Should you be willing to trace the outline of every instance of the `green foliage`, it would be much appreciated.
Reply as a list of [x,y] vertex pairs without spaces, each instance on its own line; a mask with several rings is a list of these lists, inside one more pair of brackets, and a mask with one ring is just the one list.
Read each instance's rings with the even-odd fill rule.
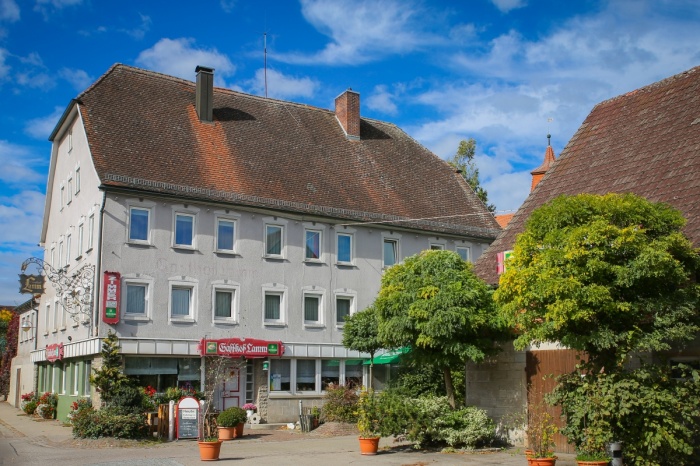
[[539,342],[558,341],[570,348],[585,351],[596,366],[608,370],[623,363],[631,352],[668,350],[672,345],[691,341],[700,330],[700,286],[694,282],[700,268],[700,257],[682,231],[685,221],[680,213],[666,204],[650,202],[632,194],[609,194],[602,196],[583,194],[571,197],[563,196],[535,210],[528,221],[525,231],[519,236],[495,297],[501,308],[501,313],[520,334],[515,343],[518,350]]
[[148,428],[144,414],[120,414],[109,408],[105,408],[97,410],[91,407],[87,407],[73,413],[72,419],[73,431],[73,436],[77,438],[93,438],[110,437],[128,439],[136,439],[145,438],[148,434]]
[[561,432],[580,449],[585,450],[591,437],[601,444],[613,439],[624,443],[625,463],[633,465],[666,466],[698,464],[698,433],[700,429],[700,406],[697,402],[700,398],[700,373],[688,369],[684,378],[672,378],[669,369],[657,366],[642,366],[641,368],[626,372],[606,373],[590,373],[583,378],[576,372],[562,377],[550,400],[560,405],[568,425]]
[[122,415],[143,413],[149,405],[147,398],[141,389],[137,387],[128,385],[121,385],[114,388],[111,393],[107,407],[112,409],[114,413],[120,414]]
[[356,408],[358,401],[358,395],[355,389],[347,386],[331,384],[326,388],[326,393],[324,397],[324,404],[322,412],[324,422],[340,422],[353,423],[357,422]]
[[58,394],[50,392],[45,392],[38,398],[36,407],[34,413],[41,417],[45,419],[53,419],[55,416],[58,403]]
[[476,141],[472,138],[460,141],[457,151],[448,162],[453,167],[460,170],[461,174],[473,190],[477,196],[484,204],[490,212],[494,212],[496,209],[495,205],[488,203],[488,195],[486,190],[481,186],[479,178],[479,171],[474,160],[475,155]]
[[[447,396],[442,370],[433,366],[422,367],[417,366],[410,361],[406,361],[406,363],[401,364],[395,377],[390,380],[388,386],[394,391],[410,398],[416,398],[426,396]],[[454,388],[455,393],[465,393],[465,366],[461,365],[451,369]],[[460,397],[457,404],[461,403],[464,400]]]
[[110,330],[106,338],[104,338],[101,351],[102,363],[101,367],[93,369],[93,373],[90,377],[90,382],[100,394],[103,402],[109,405],[113,392],[119,387],[125,385],[131,385],[133,382],[122,372],[122,357],[119,353],[119,343],[117,335]]
[[528,414],[527,432],[528,444],[533,453],[533,457],[538,458],[545,458],[554,456],[554,446],[555,448],[554,437],[558,431],[552,416],[548,411],[546,405],[539,405],[530,407]]
[[349,349],[362,352],[368,353],[373,357],[377,350],[382,349],[382,344],[378,337],[378,333],[377,329],[378,321],[376,310],[371,306],[362,311],[347,317],[344,324],[343,331],[343,345]]
[[0,353],[0,395],[8,396],[10,385],[12,359],[17,355],[17,348],[19,333],[19,323],[20,319],[19,314],[3,309],[0,313],[0,321],[3,327],[2,332],[2,337],[6,342],[4,349]]
[[22,408],[23,410],[26,414],[31,415],[35,412],[38,405],[38,401],[36,400],[30,400],[23,403],[23,407]]
[[357,417],[357,425],[359,432],[360,438],[372,438],[380,435],[381,417],[377,397],[372,389],[367,390],[363,388],[360,393],[356,407]]
[[454,447],[474,448],[491,443],[495,436],[495,426],[493,422],[484,411],[474,407],[466,407],[455,410],[451,408],[446,397],[429,397],[408,398],[393,390],[386,390],[379,398],[379,405],[380,431],[383,436],[402,436],[415,443],[417,448],[428,445],[447,445]]
[[205,399],[204,392],[196,390],[192,388],[168,387],[164,393],[159,393],[154,395],[153,398],[155,404],[166,404],[172,401],[176,402],[185,397],[193,397],[199,400]]
[[239,407],[231,407],[224,410],[218,414],[217,419],[217,426],[224,427],[235,427],[241,423],[244,423],[247,419],[247,414],[245,410]]
[[455,406],[450,367],[462,366],[468,361],[478,362],[499,350],[494,341],[506,339],[509,335],[497,319],[494,308],[491,289],[474,274],[471,264],[464,261],[455,253],[450,251],[430,250],[407,258],[401,263],[393,266],[384,273],[379,294],[374,303],[379,319],[378,336],[387,348],[409,347],[411,351],[404,356],[420,365],[438,367],[443,374],[446,390],[452,406]]

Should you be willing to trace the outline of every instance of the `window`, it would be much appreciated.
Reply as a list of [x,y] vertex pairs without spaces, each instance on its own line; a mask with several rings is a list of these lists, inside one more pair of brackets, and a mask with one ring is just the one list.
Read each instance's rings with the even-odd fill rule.
[[65,188],[62,184],[60,187],[60,208],[61,210],[64,208],[65,204]]
[[336,324],[342,324],[351,313],[352,303],[353,301],[351,297],[342,296],[336,298]]
[[126,301],[125,313],[135,315],[146,315],[147,291],[148,287],[146,284],[126,283]]
[[68,178],[67,182],[66,197],[66,204],[70,204],[72,202],[73,188],[73,182],[72,178]]
[[270,374],[270,389],[272,392],[279,391],[291,392],[291,372],[290,368],[291,364],[291,360],[287,359],[271,359],[269,372]]
[[216,251],[232,252],[234,251],[236,227],[236,223],[234,220],[221,218],[217,218],[216,245]]
[[320,311],[322,299],[321,295],[311,294],[304,294],[304,324],[317,324],[321,323],[320,317],[321,315]]
[[72,151],[73,147],[73,137],[72,130],[69,130],[67,136],[67,142],[68,148],[67,148],[69,153]]
[[71,235],[67,235],[66,240],[66,247],[65,264],[68,265],[70,264],[71,256],[71,245],[72,247],[71,240]]
[[398,260],[398,248],[399,244],[397,239],[385,238],[383,241],[383,267],[388,267],[392,266],[396,264]]
[[220,290],[215,290],[214,309],[214,315],[215,319],[232,319],[234,315],[233,305],[234,301],[234,291]]
[[345,370],[344,375],[345,375],[344,384],[347,386],[360,388],[363,384],[363,360],[346,360],[344,367]]
[[60,329],[65,331],[66,325],[68,312],[65,306],[61,305],[60,313],[61,313]]
[[281,311],[282,293],[265,293],[265,321],[276,321],[281,320]]
[[60,384],[59,389],[60,393],[66,395],[67,369],[64,364],[59,364],[61,365],[57,365],[59,372],[60,379],[59,384]]
[[430,250],[444,250],[444,246],[443,244],[435,243],[431,243],[430,246]]
[[280,326],[286,324],[287,292],[287,288],[279,284],[274,283],[272,284],[267,284],[262,287],[263,297],[263,325],[276,325]]
[[189,287],[173,286],[171,290],[171,317],[190,317],[191,311],[192,289]]
[[63,241],[59,241],[58,253],[58,257],[57,268],[61,268],[64,266],[63,255]]
[[316,392],[316,387],[317,361],[313,359],[296,359],[296,377],[295,390],[298,392]]
[[174,240],[174,247],[181,247],[194,248],[194,235],[195,219],[194,215],[179,213],[175,213]]
[[55,268],[59,265],[55,262],[55,255],[56,249],[55,251],[55,246],[52,245],[50,256],[50,265]]
[[91,394],[90,378],[91,372],[91,360],[85,360],[83,367],[83,384],[84,382],[83,391],[82,395],[87,396]]
[[321,382],[322,390],[325,391],[330,384],[339,385],[340,383],[340,360],[321,360]]
[[337,262],[343,264],[351,264],[353,259],[353,246],[352,242],[353,236],[352,234],[342,233],[338,233],[337,238]]
[[283,227],[278,225],[266,225],[265,255],[269,257],[282,256],[282,245]]
[[94,214],[89,215],[88,224],[88,232],[87,251],[90,251],[93,247],[94,218],[95,220]]
[[470,249],[469,247],[456,247],[456,251],[462,260],[469,262],[471,260]]
[[81,176],[80,167],[78,166],[75,171],[75,192],[76,196],[80,191],[81,187]]
[[78,237],[77,252],[76,259],[78,259],[82,256],[84,240],[84,227],[83,223],[82,223],[78,225]]
[[313,230],[305,230],[305,260],[320,260],[321,254],[321,231]]
[[[129,241],[147,243],[149,240],[149,226],[150,210],[136,207],[130,207],[129,219]],[[94,216],[90,216],[91,220]]]
[[73,374],[73,395],[78,395],[79,393],[79,377],[80,373],[79,368],[79,363],[75,361],[72,365]]
[[51,325],[51,326],[54,330],[55,331],[58,325],[59,313],[59,305],[60,305],[58,300],[54,301],[52,320]]
[[50,302],[49,304],[46,304],[46,307],[44,315],[44,330],[45,334],[47,334],[50,327],[51,306]]

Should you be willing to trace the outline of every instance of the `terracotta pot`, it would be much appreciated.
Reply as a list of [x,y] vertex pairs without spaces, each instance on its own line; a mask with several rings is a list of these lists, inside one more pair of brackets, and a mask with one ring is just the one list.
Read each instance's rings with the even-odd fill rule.
[[224,441],[219,440],[212,442],[202,441],[198,441],[199,448],[200,454],[200,459],[203,461],[212,461],[219,460],[221,445]]
[[556,462],[557,458],[555,455],[554,457],[542,458],[529,457],[527,458],[529,466],[554,466]]
[[236,437],[235,436],[236,427],[223,427],[219,426],[217,427],[218,431],[218,439],[223,441],[232,440]]
[[243,436],[244,427],[244,423],[239,423],[234,429],[233,438],[239,438]]
[[376,455],[378,450],[378,446],[380,437],[367,438],[359,437],[360,449],[362,455]]
[[577,460],[577,462],[578,466],[608,466],[609,462],[610,461],[603,460],[587,461]]
[[525,452],[524,451],[526,457],[529,458],[533,456],[533,450],[529,449],[526,449]]

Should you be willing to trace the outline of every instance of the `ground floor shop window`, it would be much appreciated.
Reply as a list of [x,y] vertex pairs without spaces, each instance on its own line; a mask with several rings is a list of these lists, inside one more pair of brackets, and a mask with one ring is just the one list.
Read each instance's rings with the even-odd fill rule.
[[144,387],[148,386],[152,387],[158,392],[165,392],[168,388],[175,387],[186,389],[200,390],[200,376],[201,358],[134,357],[126,357],[124,373],[136,381],[138,385]]
[[385,389],[390,379],[397,377],[400,365],[396,364],[375,364],[373,367],[373,381],[372,385],[375,390],[380,390]]
[[331,383],[335,385],[342,384],[354,387],[362,387],[363,373],[363,360],[315,359],[271,359],[270,364],[270,393],[283,392],[295,394],[323,393]]

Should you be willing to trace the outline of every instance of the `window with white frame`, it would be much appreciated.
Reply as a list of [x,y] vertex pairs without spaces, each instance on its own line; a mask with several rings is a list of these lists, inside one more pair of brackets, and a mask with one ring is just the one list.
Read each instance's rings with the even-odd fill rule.
[[390,267],[394,265],[398,262],[399,258],[399,240],[394,238],[383,238],[383,267],[385,268]]
[[340,372],[341,360],[329,360],[325,359],[321,361],[321,387],[322,391],[326,391],[329,385],[340,385]]
[[76,259],[78,259],[82,256],[84,243],[84,225],[85,224],[81,223],[78,226],[78,239],[76,255]]
[[76,196],[80,191],[81,187],[81,177],[80,166],[78,165],[75,170],[75,183],[74,188],[75,186],[75,192]]
[[65,306],[61,305],[60,308],[61,317],[60,326],[60,330],[64,330],[66,327],[68,312]]
[[61,210],[64,208],[65,204],[65,186],[62,184],[61,183],[60,190],[60,208]]
[[212,313],[214,323],[235,323],[238,319],[238,303],[240,299],[239,295],[240,285],[226,281],[222,284],[214,284],[212,290]]
[[281,258],[283,255],[283,233],[284,227],[280,225],[265,225],[265,257]]
[[195,215],[176,212],[174,220],[173,245],[175,247],[195,248]]
[[93,247],[93,243],[94,229],[95,218],[94,214],[91,214],[88,219],[88,230],[87,247],[86,252],[90,251]]
[[72,177],[69,177],[67,181],[66,198],[66,204],[70,204],[72,202],[73,190],[73,182]]
[[70,265],[71,257],[72,237],[69,233],[66,238],[66,248],[65,261],[65,265]]
[[65,395],[67,389],[66,384],[68,379],[67,376],[67,368],[65,364],[61,363],[58,367],[59,367],[60,373],[60,393]]
[[[128,238],[130,242],[139,243],[149,243],[150,229],[150,222],[151,210],[148,208],[144,208],[131,206],[129,209],[129,234]],[[93,217],[91,214],[91,220]]]
[[470,262],[471,260],[470,248],[468,247],[463,247],[459,246],[457,247],[456,248],[456,252],[460,257],[461,259],[465,261]]
[[46,305],[44,316],[44,330],[45,334],[48,333],[50,326],[51,307],[51,303],[47,304]]
[[73,136],[72,129],[68,131],[67,138],[67,149],[69,153],[72,151],[73,147]]
[[336,295],[335,305],[336,311],[336,325],[342,325],[349,316],[354,313],[354,297],[349,295]]
[[337,262],[340,264],[346,264],[348,265],[353,263],[353,234],[349,233],[343,233],[339,232],[337,235]]
[[444,244],[440,243],[430,243],[430,250],[444,250],[445,248]]
[[58,260],[57,262],[58,268],[62,268],[64,265],[63,244],[63,240],[61,240],[60,242],[59,240],[58,253]]
[[317,383],[318,365],[316,359],[296,359],[295,392],[317,392]]
[[91,375],[91,361],[86,359],[83,363],[83,390],[82,395],[86,396],[91,394],[90,375]]
[[171,321],[182,321],[191,322],[196,319],[196,279],[186,278],[186,280],[180,280],[181,277],[169,279],[170,296],[169,307],[169,315]]
[[286,309],[287,305],[286,298],[286,288],[276,284],[266,285],[262,286],[263,296],[263,325],[284,325],[286,322]]
[[311,230],[307,229],[305,232],[305,260],[310,261],[319,261],[321,258],[321,248],[322,232],[318,230]]
[[123,318],[126,320],[148,320],[150,317],[150,312],[151,292],[153,284],[153,279],[149,277],[131,277],[127,276],[122,278],[122,303],[124,303],[124,308]]
[[236,234],[236,220],[228,218],[218,217],[216,219],[216,250],[219,252],[226,252],[231,253],[235,252]]
[[79,373],[80,375],[79,367],[79,363],[77,362],[73,362],[72,364],[73,386],[73,395],[78,395],[79,393]]
[[54,332],[55,331],[58,325],[59,319],[60,304],[58,300],[54,301],[53,309],[51,326]]
[[304,324],[308,326],[321,325],[323,324],[323,294],[315,290],[303,292],[303,300]]
[[274,358],[270,360],[269,374],[270,379],[269,382],[270,392],[291,392],[291,360],[287,359],[278,359]]
[[55,256],[56,250],[55,246],[56,245],[52,244],[50,255],[50,265],[55,268],[59,267],[55,260],[56,258],[56,254]]

